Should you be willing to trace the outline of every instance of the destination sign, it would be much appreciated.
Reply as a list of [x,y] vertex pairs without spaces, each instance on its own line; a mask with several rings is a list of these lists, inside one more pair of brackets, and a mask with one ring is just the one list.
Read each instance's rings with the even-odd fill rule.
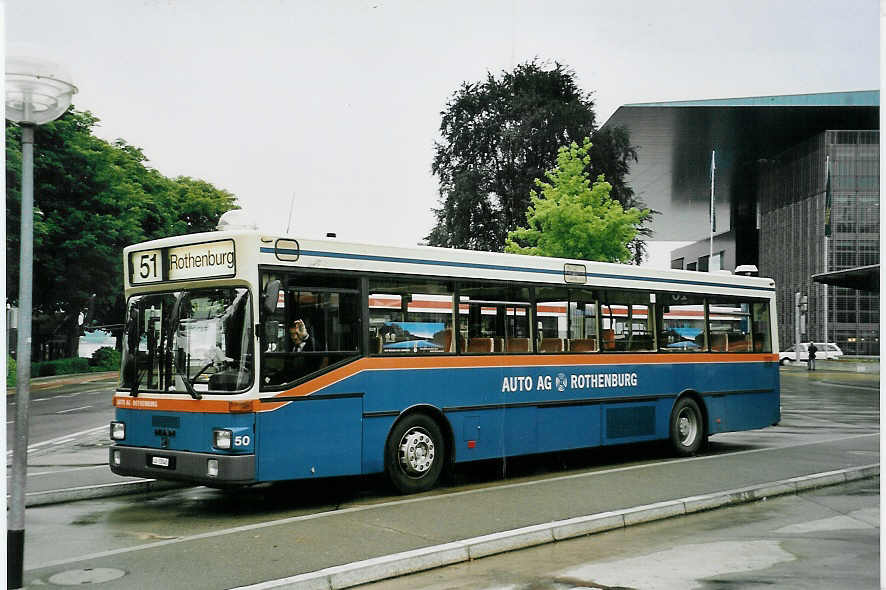
[[236,260],[234,240],[220,240],[211,242],[169,248],[146,250],[130,253],[130,284],[135,285],[147,284],[166,281],[177,281],[225,277],[230,277],[236,275]]

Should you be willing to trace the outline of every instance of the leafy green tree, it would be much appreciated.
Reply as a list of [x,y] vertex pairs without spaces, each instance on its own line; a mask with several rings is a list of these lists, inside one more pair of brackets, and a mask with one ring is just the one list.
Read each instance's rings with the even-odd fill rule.
[[171,181],[168,191],[170,211],[173,212],[168,221],[172,224],[163,231],[167,235],[177,235],[210,231],[214,230],[221,215],[228,210],[238,208],[235,204],[236,198],[232,193],[215,187],[206,181],[185,176],[180,176]]
[[634,193],[624,180],[630,162],[636,160],[637,154],[625,129],[598,131],[591,95],[578,87],[573,71],[559,62],[550,67],[533,59],[497,77],[490,72],[482,82],[465,82],[450,98],[441,114],[440,141],[436,142],[432,171],[439,179],[439,206],[433,210],[437,222],[425,240],[431,245],[495,251],[502,251],[508,233],[522,221],[535,180],[555,165],[558,146],[587,137],[593,138],[594,147],[588,165],[594,175],[605,173],[612,186],[613,197],[630,206],[637,204]]
[[[49,354],[68,356],[76,355],[79,332],[78,318],[83,310],[91,307],[93,323],[100,325],[121,324],[123,313],[122,250],[124,246],[144,240],[212,229],[221,213],[236,207],[235,196],[202,181],[184,177],[169,179],[147,165],[147,159],[140,149],[120,140],[109,144],[91,133],[99,120],[92,113],[76,111],[72,107],[61,118],[35,129],[34,196],[34,266],[35,360],[42,358],[41,340],[63,341],[64,345]],[[21,165],[21,134],[18,125],[6,122],[7,303],[16,304],[18,295]]]
[[650,211],[633,208],[625,210],[622,205],[610,197],[612,187],[601,174],[592,185],[586,169],[591,160],[592,143],[586,138],[581,146],[574,142],[558,150],[556,167],[545,174],[549,182],[537,179],[536,184],[541,190],[541,195],[533,190],[530,197],[531,203],[526,212],[527,227],[509,232],[506,248],[506,252],[610,262],[627,262],[633,257],[627,246],[635,239],[639,226],[650,216]]

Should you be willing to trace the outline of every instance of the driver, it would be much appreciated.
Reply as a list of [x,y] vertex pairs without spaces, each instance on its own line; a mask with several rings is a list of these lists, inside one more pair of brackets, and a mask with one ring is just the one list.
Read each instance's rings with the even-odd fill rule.
[[314,340],[308,332],[304,322],[301,318],[293,322],[289,327],[289,332],[292,345],[292,352],[312,351],[315,350],[314,344]]

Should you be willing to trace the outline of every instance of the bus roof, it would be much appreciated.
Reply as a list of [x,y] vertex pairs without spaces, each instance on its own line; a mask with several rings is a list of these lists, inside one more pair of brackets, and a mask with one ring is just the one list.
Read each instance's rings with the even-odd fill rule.
[[133,252],[164,250],[230,241],[236,244],[237,267],[270,266],[386,273],[554,284],[569,284],[654,290],[681,291],[730,295],[748,295],[767,298],[775,296],[775,285],[773,279],[733,275],[727,271],[715,273],[651,268],[624,264],[502,253],[496,253],[426,246],[402,247],[346,242],[333,238],[309,239],[251,230],[227,230],[170,237],[129,246],[124,249],[124,265]]

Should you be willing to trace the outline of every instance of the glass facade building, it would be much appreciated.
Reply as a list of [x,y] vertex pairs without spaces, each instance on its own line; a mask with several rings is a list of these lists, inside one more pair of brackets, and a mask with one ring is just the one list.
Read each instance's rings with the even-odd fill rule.
[[[620,107],[602,128],[626,127],[639,156],[625,179],[649,207],[662,213],[653,219],[653,240],[680,241],[686,245],[671,251],[671,267],[710,272],[733,271],[739,265],[757,265],[760,276],[774,278],[778,292],[779,346],[785,348],[795,343],[795,294],[806,296],[808,309],[800,339],[836,342],[847,355],[879,355],[879,90],[858,91],[631,104]],[[831,178],[831,235],[825,240],[825,198],[828,158]],[[826,287],[820,280],[843,285]],[[712,200],[716,223],[712,224]]]
[[[795,338],[795,293],[807,296],[807,315],[801,339],[836,342],[847,355],[879,355],[879,294],[847,288],[828,286],[811,281],[811,275],[879,263],[879,131],[827,130],[771,158],[758,162],[757,186],[760,275],[774,278],[778,289],[780,348],[792,345]],[[827,164],[830,160],[831,202],[831,236],[825,239]]]

